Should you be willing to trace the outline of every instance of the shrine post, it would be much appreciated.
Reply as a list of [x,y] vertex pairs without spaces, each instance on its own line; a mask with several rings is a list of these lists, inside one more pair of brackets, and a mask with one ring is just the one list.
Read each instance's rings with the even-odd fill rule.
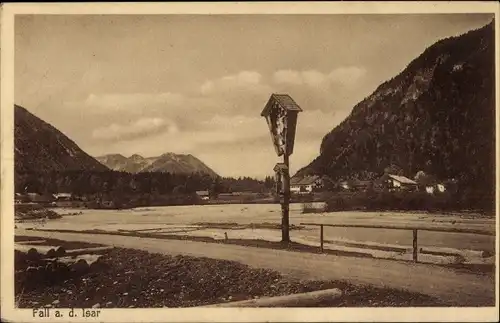
[[279,193],[282,212],[282,242],[286,243],[290,242],[289,227],[289,218],[290,190],[289,158],[293,151],[298,112],[303,111],[292,98],[287,94],[272,94],[261,114],[266,120],[270,131],[273,144],[278,157],[283,156],[283,163],[278,163],[274,168],[277,178],[282,179],[282,184],[278,191]]

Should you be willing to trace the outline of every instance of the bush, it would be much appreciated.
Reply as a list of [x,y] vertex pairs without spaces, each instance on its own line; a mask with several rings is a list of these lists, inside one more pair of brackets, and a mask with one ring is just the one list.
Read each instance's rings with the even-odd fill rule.
[[326,201],[326,204],[325,209],[328,211],[343,211],[351,209],[353,205],[352,201],[350,196],[334,196],[332,197]]
[[451,211],[456,211],[466,209],[470,209],[470,205],[477,205],[491,203],[491,200],[486,197],[482,198],[477,195],[470,195],[460,196],[455,193],[443,192],[445,193],[437,193],[433,195],[421,191],[413,192],[404,191],[390,192],[386,191],[378,192],[354,192],[346,194],[336,194],[327,199],[325,207],[326,211],[366,210],[371,211],[387,211],[391,210],[406,211],[432,211],[436,212]]
[[313,202],[314,199],[314,195],[309,193],[310,194],[292,194],[291,197],[291,202],[300,203],[309,203]]
[[54,219],[61,218],[61,215],[51,210],[47,209],[43,206],[35,204],[31,204],[27,205],[15,205],[15,218],[24,220],[33,219]]
[[321,213],[325,211],[325,208],[322,206],[315,205],[315,204],[311,202],[307,202],[302,204],[302,213],[306,214],[309,213]]

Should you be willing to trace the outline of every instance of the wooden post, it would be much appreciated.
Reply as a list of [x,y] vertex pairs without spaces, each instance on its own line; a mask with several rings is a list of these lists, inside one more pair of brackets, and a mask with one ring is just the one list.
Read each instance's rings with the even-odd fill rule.
[[282,242],[288,243],[290,242],[289,227],[289,214],[290,192],[290,186],[289,163],[289,156],[287,152],[285,152],[284,157],[284,164],[286,165],[286,169],[284,170],[283,179],[283,187],[284,191],[283,193],[284,197],[282,205]]
[[324,227],[322,223],[320,226],[320,249],[323,254],[324,248]]
[[204,306],[202,307],[234,307],[238,308],[245,307],[295,307],[318,306],[318,304],[331,302],[339,299],[344,295],[340,289],[335,288],[333,289],[321,290],[317,291],[273,297],[265,297],[257,299],[246,300],[226,303],[222,303]]
[[413,260],[414,262],[418,262],[418,246],[417,239],[418,235],[417,234],[418,230],[417,229],[413,229]]

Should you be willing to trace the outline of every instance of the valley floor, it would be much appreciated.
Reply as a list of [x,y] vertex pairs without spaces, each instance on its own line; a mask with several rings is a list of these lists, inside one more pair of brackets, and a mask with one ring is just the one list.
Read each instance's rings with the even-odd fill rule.
[[[58,219],[17,223],[18,228],[52,230],[68,230],[78,232],[98,230],[104,232],[134,235],[146,235],[167,238],[212,241],[230,240],[279,242],[281,238],[280,224],[281,214],[279,205],[252,205],[241,205],[179,206],[140,208],[128,210],[86,210],[54,209],[64,216]],[[351,225],[390,225],[461,229],[475,229],[495,232],[495,219],[474,216],[469,214],[440,214],[377,212],[345,212],[310,214],[301,214],[301,204],[292,204],[290,217],[292,241],[314,249],[319,247],[319,228],[315,226],[304,226],[300,223],[315,223]],[[324,234],[324,248],[338,254],[349,254],[368,257],[407,260],[412,260],[412,230],[397,230],[362,228],[325,227]],[[493,265],[495,261],[495,236],[471,234],[418,231],[419,261],[437,264]]]
[[357,228],[325,228],[325,253],[319,253],[319,228],[300,225],[304,222],[346,224],[407,225],[452,228],[467,228],[495,231],[495,219],[458,214],[446,215],[434,215],[419,213],[340,212],[336,213],[301,214],[301,204],[292,204],[290,217],[292,229],[291,236],[294,245],[288,250],[280,250],[280,205],[220,205],[141,208],[129,210],[87,210],[55,209],[64,216],[58,219],[17,223],[16,235],[34,236],[72,241],[84,241],[168,255],[178,255],[234,261],[254,267],[272,270],[298,279],[324,281],[345,281],[356,285],[403,290],[433,297],[444,303],[459,306],[485,306],[494,304],[495,288],[495,237],[484,235],[419,231],[419,264],[411,261],[412,231]]

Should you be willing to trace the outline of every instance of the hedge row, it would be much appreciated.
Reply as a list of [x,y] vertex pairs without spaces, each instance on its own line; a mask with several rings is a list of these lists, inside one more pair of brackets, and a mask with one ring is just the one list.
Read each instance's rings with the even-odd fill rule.
[[454,211],[471,210],[487,212],[493,211],[494,207],[494,198],[478,193],[465,193],[461,194],[444,192],[445,193],[430,194],[423,192],[356,192],[348,195],[346,194],[332,196],[326,200],[325,211],[335,211],[358,210],[377,211],[402,210],[415,211],[419,210],[424,211]]

